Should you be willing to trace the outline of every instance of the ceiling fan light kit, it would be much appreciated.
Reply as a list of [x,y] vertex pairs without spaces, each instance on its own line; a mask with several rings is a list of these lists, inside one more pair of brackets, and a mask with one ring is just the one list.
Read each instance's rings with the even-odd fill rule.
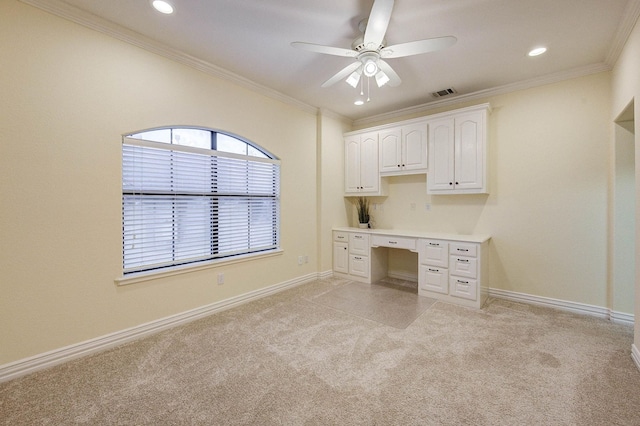
[[386,46],[385,36],[390,19],[394,4],[394,0],[374,0],[368,20],[361,21],[358,28],[364,33],[354,40],[350,49],[327,46],[303,42],[292,42],[291,46],[317,53],[355,58],[356,61],[344,68],[322,84],[321,87],[326,88],[343,79],[355,89],[362,80],[360,75],[364,74],[367,79],[374,78],[378,87],[386,85],[396,87],[401,83],[401,79],[389,64],[381,58],[392,59],[421,54],[444,49],[453,45],[458,40],[454,37],[450,36],[427,39],[403,43],[391,46]]

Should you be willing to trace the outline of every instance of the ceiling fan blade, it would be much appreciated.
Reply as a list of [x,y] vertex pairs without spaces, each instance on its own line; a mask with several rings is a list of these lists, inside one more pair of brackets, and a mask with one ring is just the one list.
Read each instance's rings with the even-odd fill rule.
[[449,47],[456,43],[456,37],[450,36],[443,37],[433,38],[398,44],[383,48],[380,52],[381,57],[386,58],[397,58],[420,54],[421,54],[444,49]]
[[344,68],[322,84],[321,87],[326,88],[345,78],[350,74],[358,69],[361,65],[360,61],[356,61]]
[[377,50],[380,46],[384,38],[389,22],[394,4],[394,0],[375,0],[371,10],[364,36],[364,47],[368,50]]
[[335,47],[320,45],[311,43],[301,42],[292,42],[290,46],[313,52],[332,55],[338,56],[349,57],[356,57],[358,53],[354,50]]
[[401,84],[402,81],[398,75],[388,63],[382,60],[379,60],[378,63],[379,68],[386,74],[389,79],[388,85],[391,87],[396,87]]

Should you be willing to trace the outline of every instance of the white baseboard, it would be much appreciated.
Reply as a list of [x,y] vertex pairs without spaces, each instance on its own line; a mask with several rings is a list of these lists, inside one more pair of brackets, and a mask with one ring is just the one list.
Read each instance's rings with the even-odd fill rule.
[[325,279],[333,277],[334,274],[333,270],[327,270],[329,271],[319,272],[318,275],[318,279]]
[[319,274],[314,273],[304,276],[207,305],[191,310],[96,338],[37,355],[0,366],[0,383],[10,380],[75,359],[109,349],[140,338],[220,312],[297,286],[311,282],[319,278]]
[[577,313],[607,319],[613,322],[633,326],[634,324],[634,315],[615,311],[607,308],[591,305],[538,296],[499,289],[489,288],[489,296],[502,299],[554,308]]
[[632,346],[632,353],[631,353],[633,361],[638,369],[639,371],[640,369],[640,351],[636,345],[634,343]]

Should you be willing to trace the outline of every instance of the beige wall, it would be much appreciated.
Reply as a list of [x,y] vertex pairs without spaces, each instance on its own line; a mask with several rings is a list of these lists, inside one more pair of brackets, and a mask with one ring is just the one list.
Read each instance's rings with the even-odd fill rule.
[[[0,299],[0,365],[185,311],[257,289],[311,274],[318,270],[316,168],[316,114],[300,110],[54,16],[14,0],[0,1],[0,54],[2,89],[0,100],[0,174],[1,182],[0,265],[3,295]],[[190,125],[225,130],[245,137],[282,158],[281,187],[281,243],[284,254],[272,257],[118,288],[113,281],[121,272],[121,134],[163,125]],[[310,263],[297,266],[298,255],[307,255]],[[225,272],[225,285],[217,286],[216,275]]]
[[[376,226],[382,228],[411,228],[425,231],[488,234],[492,235],[490,273],[490,286],[495,288],[610,308],[607,285],[607,200],[608,158],[611,123],[609,118],[611,73],[601,73],[589,76],[485,99],[493,108],[489,119],[490,141],[488,158],[490,195],[444,196],[427,196],[425,176],[389,177],[389,195],[383,203],[383,210],[373,210]],[[389,269],[403,269],[393,258]],[[415,271],[412,260],[405,262]],[[431,210],[425,211],[425,204],[430,204]]]
[[319,139],[319,167],[318,194],[320,195],[318,217],[319,228],[318,233],[319,272],[324,273],[332,270],[333,262],[333,245],[331,228],[337,226],[348,226],[347,216],[350,209],[350,203],[343,197],[344,187],[344,154],[343,133],[350,130],[351,122],[328,111],[321,111],[318,118]]
[[[640,27],[637,23],[628,39],[622,52],[613,70],[612,110],[610,112],[610,119],[614,121],[625,109],[634,100],[635,110],[634,118],[635,124],[635,147],[640,143],[640,137],[637,130],[640,126],[640,113],[638,109],[640,94]],[[636,221],[635,234],[636,260],[635,265],[636,269],[635,278],[635,318],[640,318],[640,196],[637,195],[640,188],[640,167],[636,166],[640,164],[640,149],[635,149],[636,199]],[[634,342],[636,347],[640,347],[640,327],[636,326]]]

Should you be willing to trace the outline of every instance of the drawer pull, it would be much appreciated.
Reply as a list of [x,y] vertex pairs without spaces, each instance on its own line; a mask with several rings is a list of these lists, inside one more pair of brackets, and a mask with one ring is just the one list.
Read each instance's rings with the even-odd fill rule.
[[458,283],[465,284],[469,284],[469,282],[467,281],[457,280]]
[[337,239],[345,239],[345,237],[343,236],[337,236]]
[[460,262],[467,263],[470,261],[467,259],[462,259],[458,258],[457,261]]
[[354,238],[357,239],[361,239],[364,237],[360,235],[354,235]]
[[399,242],[395,241],[388,241],[389,244],[396,244]]
[[437,247],[441,245],[438,243],[429,243],[430,246],[434,246]]
[[468,252],[469,250],[467,249],[457,248],[458,251],[464,252]]
[[358,260],[362,260],[362,258],[360,257],[355,256],[354,259]]
[[429,268],[427,269],[431,272],[441,272],[437,269],[433,269]]

